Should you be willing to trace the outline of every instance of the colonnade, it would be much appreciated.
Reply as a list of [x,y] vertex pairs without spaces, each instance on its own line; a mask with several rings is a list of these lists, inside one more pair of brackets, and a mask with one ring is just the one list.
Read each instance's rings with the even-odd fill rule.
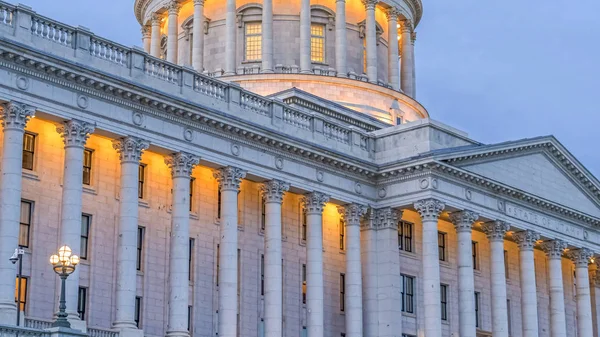
[[[385,10],[388,21],[388,77],[386,81],[396,90],[401,90],[409,96],[415,98],[414,30],[410,20],[402,19],[402,12],[399,8],[391,7]],[[369,82],[378,84],[378,58],[375,10],[379,0],[362,0],[365,7],[366,23],[365,31],[366,47],[366,72]],[[335,17],[337,23],[335,29],[335,61],[337,76],[348,77],[347,53],[348,45],[346,24],[346,0],[336,0]],[[262,40],[261,73],[274,73],[273,12],[273,0],[262,0]],[[225,36],[225,54],[224,75],[236,75],[236,37],[237,31],[236,16],[237,12],[236,0],[226,0]],[[300,21],[300,73],[313,74],[311,58],[311,0],[301,0]],[[204,11],[205,0],[193,0],[193,36],[192,67],[199,72],[204,72],[204,42],[203,25],[205,20]],[[168,15],[166,61],[177,63],[178,40],[177,42],[179,6],[178,1],[172,1],[166,6]],[[160,28],[162,16],[155,13],[151,16],[150,27],[142,27],[144,49],[153,56],[160,57]],[[399,21],[402,33],[401,38],[402,48],[398,48],[398,29]],[[401,53],[402,66],[400,70],[398,57]]]

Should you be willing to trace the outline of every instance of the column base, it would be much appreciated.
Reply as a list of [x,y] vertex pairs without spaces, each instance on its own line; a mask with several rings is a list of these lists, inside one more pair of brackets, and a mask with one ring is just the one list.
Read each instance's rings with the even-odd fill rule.
[[310,70],[301,70],[300,73],[303,74],[312,74],[314,73]]
[[167,331],[166,336],[167,337],[190,337],[190,335],[188,331],[187,330],[183,331],[178,331],[172,330],[174,331]]
[[16,305],[13,301],[13,303],[0,303],[0,325],[16,326],[17,313],[16,309]]
[[114,321],[112,325],[112,329],[120,330],[124,330],[133,329],[138,330],[136,323],[133,321]]
[[275,70],[269,69],[268,69],[261,70],[261,73],[270,74],[276,73],[273,71]]
[[236,75],[236,72],[224,72],[223,76],[232,76]]
[[144,337],[144,331],[140,329],[134,328],[122,328],[120,329],[119,330],[119,337]]
[[348,78],[347,74],[342,73],[338,72],[337,75],[337,77],[344,78]]

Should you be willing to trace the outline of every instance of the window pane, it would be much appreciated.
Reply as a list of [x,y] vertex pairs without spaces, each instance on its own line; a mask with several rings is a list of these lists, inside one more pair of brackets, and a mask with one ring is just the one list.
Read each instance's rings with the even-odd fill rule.
[[311,25],[311,62],[319,62],[323,63],[325,60],[324,54],[325,52],[324,46],[325,46],[324,25]]
[[138,270],[142,270],[143,247],[144,237],[145,232],[143,227],[138,227],[137,242],[137,250],[136,265],[136,269]]
[[262,59],[262,23],[248,23],[245,25],[246,29],[245,34],[246,60],[253,61]]
[[87,288],[81,287],[79,288],[78,297],[78,304],[77,311],[81,320],[85,320],[86,307],[87,297]]
[[25,201],[21,201],[20,214],[19,240],[19,246],[24,247],[29,247],[29,242],[31,221],[32,203]]
[[92,157],[92,151],[90,150],[84,150],[84,154],[83,175],[83,184],[86,185],[90,185],[91,183],[91,177]]
[[35,149],[35,135],[27,133],[25,133],[23,139],[23,149],[22,168],[24,169],[33,170],[33,165]]
[[142,299],[141,297],[136,297],[135,300],[134,319],[135,322],[137,327],[140,328],[141,309],[141,305]]
[[145,172],[145,166],[143,165],[139,165],[138,174],[138,181],[139,179],[138,188],[138,195],[139,199],[143,199],[144,197],[144,192]]
[[15,303],[18,303],[21,311],[25,311],[26,304],[27,300],[26,296],[27,294],[28,279],[23,277],[21,278],[20,287],[20,298],[19,295],[19,280],[17,276],[16,280],[15,285]]

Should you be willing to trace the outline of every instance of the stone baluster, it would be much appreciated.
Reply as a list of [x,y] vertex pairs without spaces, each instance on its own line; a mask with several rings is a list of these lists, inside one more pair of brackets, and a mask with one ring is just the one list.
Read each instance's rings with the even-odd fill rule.
[[473,256],[472,247],[472,231],[473,223],[478,219],[479,215],[471,211],[463,211],[451,214],[451,220],[455,227],[458,237],[458,269],[459,329],[461,337],[476,337],[475,305],[474,300],[474,293],[475,289],[474,282]]
[[402,45],[401,56],[402,59],[401,64],[401,88],[404,93],[410,97],[414,97],[414,89],[413,87],[414,83],[413,79],[414,75],[413,66],[414,68],[414,54],[412,40],[413,26],[410,20],[403,20],[401,26],[401,31],[402,35],[401,40]]
[[347,69],[347,41],[346,18],[346,0],[336,0],[336,25],[335,29],[336,37],[336,59],[337,77],[347,77],[348,70]]
[[300,25],[300,69],[301,73],[312,73],[311,52],[311,13],[310,0],[301,0]]
[[194,0],[193,5],[194,5],[193,20],[193,32],[192,39],[193,37],[192,64],[193,68],[198,72],[203,72],[204,68],[204,24],[205,20],[204,13],[204,4],[205,0]]
[[376,25],[375,10],[378,0],[362,0],[366,10],[366,19],[365,23],[366,37],[367,75],[369,82],[373,83],[377,83],[377,66],[378,62],[377,51],[377,38]]
[[400,14],[400,10],[394,7],[392,7],[386,11],[387,16],[388,20],[388,74],[389,82],[394,90],[400,90],[399,67],[398,28],[397,30],[398,22],[398,17]]
[[438,242],[438,219],[445,206],[441,201],[434,199],[426,199],[418,201],[414,204],[414,208],[418,211],[421,216],[423,232],[422,260],[423,270],[422,287],[423,291],[424,305],[425,337],[441,337],[441,320],[440,315],[441,311],[440,294],[440,272]]
[[156,57],[160,57],[160,53],[161,45],[160,47],[161,35],[161,28],[162,18],[156,13],[151,14],[151,36],[150,51],[150,55]]
[[534,247],[540,236],[539,234],[530,230],[526,230],[514,234],[513,238],[517,243],[519,247],[520,257],[521,293],[523,332],[523,337],[538,337],[538,323],[537,300],[536,280],[534,254]]
[[149,25],[144,25],[141,29],[143,46],[146,53],[150,53],[151,49],[151,43],[152,29]]
[[227,0],[226,11],[226,29],[225,52],[225,75],[235,75],[236,71],[236,0]]
[[0,115],[1,123],[4,131],[2,149],[0,183],[0,257],[0,306],[0,324],[7,325],[15,325],[17,307],[15,301],[16,277],[15,267],[8,258],[12,255],[19,243],[19,228],[22,182],[23,135],[28,121],[35,115],[35,108],[19,102],[12,101],[2,105]]
[[567,337],[566,326],[566,322],[563,279],[562,270],[562,256],[564,253],[567,246],[566,242],[559,240],[545,241],[541,245],[542,250],[546,253],[549,261],[549,276],[550,298],[550,323],[551,337]]
[[490,242],[491,286],[492,316],[492,335],[496,337],[509,337],[507,303],[507,292],[505,266],[504,253],[504,238],[510,227],[508,224],[502,221],[491,221],[483,224],[483,230],[486,234]]
[[238,248],[238,194],[242,180],[246,175],[246,171],[233,167],[226,167],[215,171],[214,176],[218,180],[221,193],[220,242],[219,265],[219,291],[218,298],[219,304],[218,331],[220,337],[236,337],[238,328],[237,323],[237,313],[238,305],[237,300],[238,276],[237,272],[238,258],[237,252]]
[[116,304],[116,315],[113,328],[121,330],[121,335],[134,336],[144,335],[137,327],[135,321],[135,302],[137,282],[136,264],[137,260],[137,249],[139,189],[139,167],[142,154],[149,146],[149,142],[133,137],[127,137],[113,141],[113,148],[118,152],[121,165],[119,204],[119,228],[117,242],[117,259]]
[[274,73],[273,55],[274,57],[273,36],[273,0],[263,0],[262,17],[262,73]]
[[590,290],[589,273],[588,266],[593,255],[592,251],[586,248],[580,248],[582,249],[571,250],[567,253],[568,257],[572,260],[575,265],[575,269],[577,282],[576,286],[577,314],[577,337],[593,337],[593,324],[591,302]]
[[172,1],[167,4],[168,16],[168,22],[167,45],[167,54],[166,61],[173,63],[178,63],[178,30],[179,26],[178,21],[178,17],[180,8],[180,4],[175,0]]

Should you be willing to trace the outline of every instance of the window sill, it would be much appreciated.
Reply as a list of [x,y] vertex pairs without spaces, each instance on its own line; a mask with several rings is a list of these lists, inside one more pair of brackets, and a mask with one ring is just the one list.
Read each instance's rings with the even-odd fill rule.
[[311,64],[314,66],[324,66],[329,67],[329,64],[320,62],[311,61]]
[[262,60],[244,60],[240,63],[245,64],[261,64],[262,62]]
[[90,263],[89,259],[86,259],[80,258],[80,263],[78,264],[83,265],[84,265],[89,267],[91,263]]
[[25,169],[22,169],[22,177],[28,179],[35,181],[40,181],[38,174],[34,171]]
[[214,222],[214,223],[216,226],[220,226],[221,222],[220,223],[220,218],[215,217]]
[[304,246],[305,248],[306,244],[306,240],[301,239],[299,243],[300,246]]
[[402,312],[402,316],[405,317],[414,318],[416,319],[417,317],[415,313],[410,313]]
[[140,270],[136,270],[136,274],[139,276],[144,276],[144,272]]
[[448,325],[450,325],[450,321],[448,320],[441,320],[442,325],[450,326]]
[[346,251],[344,250],[340,250],[339,253],[343,255],[347,254],[346,253]]
[[481,277],[482,275],[482,273],[480,269],[474,269],[474,275],[477,276]]
[[145,199],[137,199],[139,200],[138,204],[140,207],[149,208],[150,208],[149,203],[149,201]]
[[190,217],[190,219],[197,220],[199,220],[199,216],[197,212],[193,212],[191,211],[189,215]]
[[400,256],[403,257],[409,258],[415,260],[419,260],[416,253],[414,252],[408,252],[401,250],[400,252]]
[[447,261],[441,261],[441,259],[439,263],[441,267],[450,268],[451,270],[452,266],[451,263]]
[[96,195],[98,194],[97,190],[93,187],[88,185],[83,185],[82,191],[89,194]]

